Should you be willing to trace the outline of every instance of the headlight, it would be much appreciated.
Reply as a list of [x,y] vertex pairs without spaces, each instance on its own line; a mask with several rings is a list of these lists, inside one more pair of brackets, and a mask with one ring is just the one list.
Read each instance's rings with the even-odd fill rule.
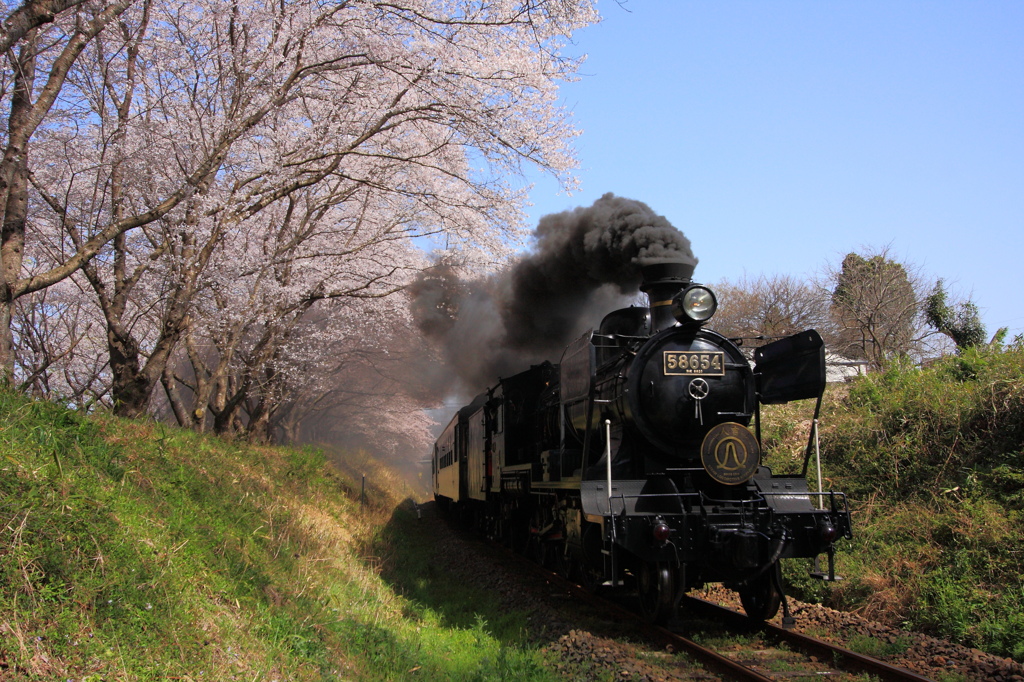
[[699,285],[695,285],[688,288],[673,298],[673,316],[682,324],[693,322],[705,322],[713,316],[717,309],[717,300],[711,290]]

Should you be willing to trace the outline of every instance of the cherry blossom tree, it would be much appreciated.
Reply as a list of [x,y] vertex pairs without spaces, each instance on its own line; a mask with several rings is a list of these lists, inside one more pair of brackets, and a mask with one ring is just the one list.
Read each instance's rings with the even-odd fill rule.
[[15,347],[17,388],[38,398],[56,400],[87,411],[96,405],[110,406],[110,378],[107,349],[102,340],[102,321],[93,299],[69,278],[34,295],[22,297],[15,302],[11,326]]
[[[381,313],[366,309],[346,318],[346,311],[358,301],[373,303],[392,298],[422,263],[423,257],[407,238],[403,221],[375,200],[376,192],[364,192],[361,200],[323,206],[312,191],[296,193],[244,222],[249,227],[260,221],[263,228],[233,231],[207,268],[204,287],[194,303],[190,328],[184,338],[189,370],[171,368],[161,378],[179,422],[205,429],[207,411],[213,412],[215,430],[230,429],[240,408],[250,405],[249,427],[269,418],[278,393],[270,388],[283,382],[282,366],[293,372],[305,361],[291,360],[287,356],[320,351],[319,337],[352,337],[356,328],[371,344],[376,330],[368,324],[356,324],[363,318],[372,320]],[[308,321],[318,306],[341,300],[345,305],[331,307],[334,326],[327,330],[310,327]],[[189,409],[175,394],[181,382],[193,402]],[[299,347],[290,351],[286,347],[297,338]],[[247,402],[259,395],[255,407]]]
[[417,443],[423,452],[430,441],[429,421],[423,413],[421,395],[423,369],[429,359],[429,353],[409,322],[407,305],[397,296],[381,299],[335,300],[315,314],[307,315],[302,325],[301,346],[286,354],[287,362],[279,365],[275,412],[267,421],[266,438],[273,434],[283,441],[341,442],[372,447],[377,453],[393,450],[397,443]]
[[[294,2],[125,0],[119,3],[30,2],[8,13],[0,39],[10,45],[0,102],[8,114],[0,189],[4,194],[0,326],[8,330],[12,303],[81,271],[102,310],[109,350],[114,402],[127,414],[140,413],[192,321],[201,291],[228,307],[239,301],[213,291],[217,276],[205,272],[224,250],[238,247],[241,235],[274,228],[263,212],[286,212],[308,194],[307,234],[295,234],[302,249],[284,259],[275,245],[273,264],[297,263],[314,272],[337,255],[330,245],[349,243],[351,226],[364,224],[370,208],[391,228],[385,240],[441,234],[448,242],[499,251],[520,234],[522,191],[511,182],[527,163],[548,170],[572,187],[572,121],[557,101],[557,83],[572,77],[579,63],[560,52],[569,35],[597,18],[589,0],[473,3],[450,0],[394,2]],[[344,297],[376,283],[378,273],[366,281],[335,284],[324,276],[321,290],[308,290],[283,308],[296,319],[316,301]],[[0,359],[10,371],[10,336],[0,342]],[[266,342],[252,358],[275,357]],[[238,254],[241,271],[259,271]],[[239,334],[252,341],[252,324]]]
[[14,363],[10,325],[13,302],[20,296],[53,284],[67,275],[53,276],[38,271],[30,277],[23,277],[22,267],[25,256],[25,236],[29,207],[30,141],[46,122],[73,66],[89,42],[110,25],[127,9],[132,0],[88,6],[83,2],[29,1],[5,14],[0,33],[6,64],[0,87],[0,99],[7,113],[2,139],[4,150],[0,165],[0,208],[3,212],[0,234],[0,373],[8,378]]
[[[209,426],[220,432],[245,432],[251,439],[270,440],[277,434],[285,441],[329,437],[332,433],[309,425],[331,413],[347,432],[383,435],[391,432],[426,434],[422,419],[415,413],[415,379],[423,361],[422,345],[417,347],[408,327],[408,308],[402,296],[365,297],[357,295],[320,300],[317,307],[300,304],[290,306],[275,294],[276,304],[262,307],[263,317],[239,318],[226,325],[207,327],[196,324],[186,338],[187,370],[173,369],[164,374],[164,385],[179,422],[201,430]],[[199,336],[204,328],[212,333],[208,338]]]

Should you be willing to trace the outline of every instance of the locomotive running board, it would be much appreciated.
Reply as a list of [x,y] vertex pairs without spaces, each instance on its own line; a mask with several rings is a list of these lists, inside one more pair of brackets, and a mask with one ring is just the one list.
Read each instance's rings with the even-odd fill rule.
[[584,514],[590,516],[607,517],[622,514],[624,510],[629,515],[636,515],[636,505],[646,481],[642,480],[615,480],[612,485],[611,496],[609,496],[606,482],[602,480],[592,480],[580,482],[581,503]]

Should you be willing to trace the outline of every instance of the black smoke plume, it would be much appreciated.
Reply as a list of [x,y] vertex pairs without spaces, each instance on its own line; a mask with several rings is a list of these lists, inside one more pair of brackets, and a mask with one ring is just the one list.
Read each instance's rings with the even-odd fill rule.
[[641,279],[640,265],[669,261],[696,264],[688,239],[663,217],[654,213],[645,203],[608,194],[601,197],[591,206],[545,216],[538,222],[533,250],[505,270],[488,278],[469,281],[460,280],[453,268],[440,265],[424,273],[412,287],[414,319],[422,332],[440,347],[447,365],[441,376],[457,378],[461,386],[446,385],[446,393],[479,391],[496,381],[546,359],[558,362],[564,347],[581,333],[597,325],[605,313],[626,305],[637,296]]

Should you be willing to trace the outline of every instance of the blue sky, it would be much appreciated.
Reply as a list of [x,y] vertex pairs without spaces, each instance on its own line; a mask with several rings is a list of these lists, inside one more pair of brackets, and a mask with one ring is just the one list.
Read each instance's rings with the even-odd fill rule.
[[1024,329],[1024,2],[738,1],[600,0],[603,22],[578,34],[569,54],[588,54],[580,82],[563,86],[564,100],[583,132],[577,144],[583,190],[567,197],[550,178],[532,176],[530,225],[543,215],[591,203],[606,191],[643,201],[687,234],[700,261],[694,278],[706,283],[775,274],[812,277],[847,253],[888,246],[893,256],[918,266],[929,279],[944,278],[951,292],[974,299],[990,334],[1005,325],[1014,335]]

